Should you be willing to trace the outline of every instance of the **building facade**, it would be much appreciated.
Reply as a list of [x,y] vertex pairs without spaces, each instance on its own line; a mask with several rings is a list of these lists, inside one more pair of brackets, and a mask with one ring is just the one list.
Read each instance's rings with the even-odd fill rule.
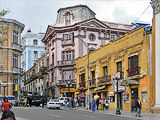
[[[89,77],[91,78],[91,82],[89,82],[90,97],[92,97],[99,94],[100,98],[107,99],[109,102],[109,109],[117,109],[117,99],[116,95],[117,91],[117,80],[114,79],[117,73],[119,73],[118,90],[119,98],[118,96],[119,108],[121,109],[129,111],[131,110],[131,99],[132,97],[136,99],[139,97],[142,102],[142,112],[151,112],[152,92],[151,91],[152,88],[151,83],[152,83],[150,67],[151,65],[150,59],[151,55],[151,31],[145,31],[143,26],[130,33],[127,33],[122,37],[114,41],[111,41],[108,45],[102,46],[98,49],[89,54]],[[76,70],[76,96],[88,95],[88,66],[87,55],[77,59]]]
[[152,51],[153,49],[152,53],[153,57],[152,56],[153,65],[152,69],[153,77],[153,85],[154,87],[152,92],[154,93],[152,97],[153,101],[152,106],[153,106],[152,111],[156,113],[160,113],[160,85],[160,57],[159,47],[160,43],[159,38],[160,40],[159,32],[160,34],[160,0],[151,0],[151,4],[153,8],[153,23],[152,28],[153,32],[152,37],[153,41],[152,46]]
[[[42,41],[45,45],[46,51],[45,51],[47,59],[47,70],[46,89],[46,93],[49,93],[49,96],[53,96],[57,97],[62,96],[69,96],[69,90],[67,89],[71,89],[70,94],[70,96],[74,96],[74,93],[76,85],[75,72],[76,72],[74,66],[76,63],[76,59],[83,56],[87,54],[87,51],[91,52],[99,48],[102,44],[102,46],[108,43],[110,42],[108,41],[114,40],[122,36],[127,32],[131,30],[130,27],[132,26],[125,24],[121,24],[101,21],[95,18],[95,14],[88,6],[84,5],[76,5],[78,6],[73,6],[64,8],[60,8],[57,12],[58,14],[56,23],[53,25],[49,25],[44,38],[43,37]],[[67,87],[67,84],[70,84],[69,87]]]
[[23,51],[21,44],[21,34],[24,28],[24,24],[12,19],[8,19],[2,18],[0,16],[0,93],[3,97],[4,93],[4,88],[5,90],[5,95],[8,96],[15,96],[17,99],[19,96],[20,81],[21,67],[21,59],[22,49]]
[[25,72],[24,88],[24,93],[31,92],[34,94],[44,95],[44,73],[46,68],[45,65],[45,55],[42,56],[42,57],[38,59],[34,65],[35,66],[32,66],[29,70]]

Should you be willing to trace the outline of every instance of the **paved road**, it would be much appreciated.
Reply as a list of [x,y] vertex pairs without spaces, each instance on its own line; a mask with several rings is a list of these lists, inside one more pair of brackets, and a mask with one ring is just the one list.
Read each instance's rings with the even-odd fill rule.
[[59,110],[49,109],[37,107],[33,107],[31,108],[12,108],[12,111],[15,113],[17,120],[135,120],[137,119],[126,118],[110,115],[108,115],[100,113],[88,112],[75,110],[63,109]]

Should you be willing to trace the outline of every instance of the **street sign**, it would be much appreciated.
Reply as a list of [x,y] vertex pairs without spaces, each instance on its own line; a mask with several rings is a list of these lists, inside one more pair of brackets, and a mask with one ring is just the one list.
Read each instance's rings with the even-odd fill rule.
[[116,79],[116,78],[120,79],[120,72],[112,74],[112,79]]

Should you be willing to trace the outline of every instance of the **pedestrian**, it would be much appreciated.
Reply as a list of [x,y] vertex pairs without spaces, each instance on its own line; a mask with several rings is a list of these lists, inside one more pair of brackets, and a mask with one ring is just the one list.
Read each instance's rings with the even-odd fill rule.
[[44,108],[44,101],[45,103],[44,97],[41,97],[42,108]]
[[71,101],[71,106],[73,109],[74,105],[74,98],[72,96]]
[[27,96],[24,100],[24,107],[28,106],[27,105]]
[[96,102],[97,109],[98,111],[99,103],[99,97]]
[[106,107],[106,111],[109,107],[109,104],[107,100],[106,101],[105,105]]
[[137,111],[137,112],[135,116],[138,117],[136,116],[141,117],[141,110],[142,104],[138,96],[136,103]]
[[31,108],[32,104],[32,98],[31,97],[27,98],[29,99],[29,105]]
[[131,112],[136,111],[136,99],[135,101],[134,97],[132,97],[131,104]]
[[94,98],[93,97],[92,104],[92,111],[96,111],[95,110],[96,103]]
[[2,115],[1,120],[16,120],[15,116],[13,112],[9,110],[5,110],[7,111],[4,111]]
[[100,101],[99,100],[100,106],[100,112],[103,112],[103,102],[104,104],[102,97]]
[[10,110],[12,107],[12,105],[9,101],[8,103],[8,98],[6,97],[4,98],[4,102],[2,102],[0,113],[2,110],[3,107],[3,111]]

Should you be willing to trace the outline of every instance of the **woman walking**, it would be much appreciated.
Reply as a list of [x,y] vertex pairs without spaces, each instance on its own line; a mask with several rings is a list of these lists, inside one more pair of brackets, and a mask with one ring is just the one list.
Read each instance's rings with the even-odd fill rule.
[[0,113],[2,110],[2,108],[4,108],[3,111],[10,110],[10,109],[12,106],[10,102],[8,102],[8,98],[5,97],[4,99],[4,103],[3,101],[1,106]]
[[96,103],[94,98],[93,97],[92,104],[92,111],[95,111],[95,107]]
[[100,104],[100,112],[103,112],[103,102],[104,104],[102,97],[100,101],[99,100]]

